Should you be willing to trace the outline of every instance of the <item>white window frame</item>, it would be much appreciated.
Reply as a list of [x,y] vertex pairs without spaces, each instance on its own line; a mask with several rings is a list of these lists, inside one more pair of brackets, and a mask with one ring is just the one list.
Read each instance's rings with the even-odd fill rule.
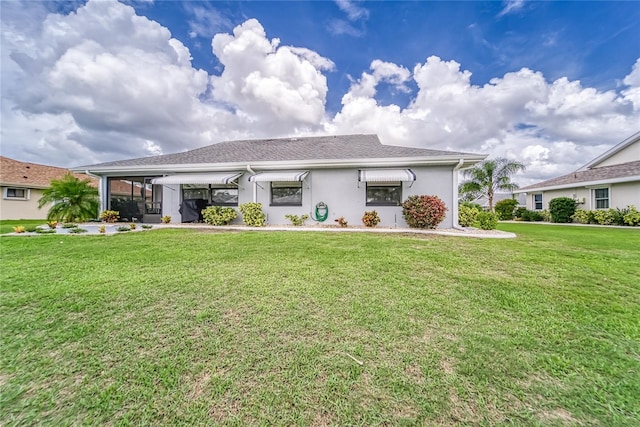
[[[597,188],[592,188],[592,195],[593,205],[594,209],[598,210],[602,210],[609,209],[611,205],[611,191],[610,187],[599,187]],[[607,194],[606,197],[602,197],[598,198],[596,196],[596,192],[599,190],[607,190]],[[606,207],[598,207],[598,201],[602,201],[600,200],[606,200]]]
[[[543,210],[544,205],[543,202],[543,193],[537,193],[532,195],[532,204],[533,210],[534,210],[538,211]],[[539,202],[536,200],[536,196],[540,196],[540,200]],[[537,207],[537,204],[540,203],[540,208]]]
[[[5,187],[3,193],[3,199],[8,200],[30,200],[30,189],[26,188],[14,187]],[[9,196],[9,190],[20,190],[24,191],[25,197],[19,197]]]

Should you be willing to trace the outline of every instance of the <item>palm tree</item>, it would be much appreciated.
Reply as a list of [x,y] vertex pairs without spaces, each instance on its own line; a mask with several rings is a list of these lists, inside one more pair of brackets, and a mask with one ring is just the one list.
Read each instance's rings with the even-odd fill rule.
[[511,182],[511,176],[519,171],[524,171],[526,167],[522,163],[504,158],[487,159],[480,163],[473,168],[464,171],[464,177],[468,180],[460,184],[459,189],[459,193],[468,197],[465,198],[483,196],[487,196],[490,211],[494,212],[493,202],[495,190],[512,191],[519,187],[516,183]]
[[39,209],[52,202],[52,205],[47,214],[47,220],[54,220],[64,222],[82,221],[88,219],[97,217],[99,204],[98,201],[98,190],[90,185],[91,181],[88,179],[81,180],[68,172],[64,177],[58,180],[52,180],[49,188],[45,189],[42,196],[39,200]]

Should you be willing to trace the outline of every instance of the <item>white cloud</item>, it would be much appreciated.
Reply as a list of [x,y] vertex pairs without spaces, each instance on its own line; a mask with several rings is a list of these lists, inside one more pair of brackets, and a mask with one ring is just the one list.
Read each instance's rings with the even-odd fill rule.
[[336,3],[341,10],[347,14],[348,19],[352,21],[356,21],[362,19],[368,19],[369,15],[369,11],[365,8],[359,6],[357,1],[345,0],[336,0]]
[[233,26],[229,18],[225,16],[218,10],[210,6],[206,3],[200,2],[186,2],[185,7],[191,18],[188,22],[190,31],[189,34],[190,38],[201,37],[210,38],[217,33],[221,31],[226,31]]
[[214,100],[223,102],[246,114],[255,127],[272,132],[286,132],[292,128],[317,127],[323,118],[327,91],[327,81],[322,71],[331,70],[334,66],[333,62],[308,49],[284,46],[279,46],[279,39],[267,39],[264,29],[257,20],[251,19],[233,29],[233,34],[217,34],[212,41],[213,52],[224,67],[221,76],[211,76]]
[[[332,61],[307,48],[282,45],[277,38],[269,39],[261,24],[253,18],[234,28],[232,34],[220,33],[212,38],[212,51],[221,64],[220,74],[214,76],[193,67],[189,50],[164,27],[135,13],[134,9],[120,3],[91,1],[68,14],[48,14],[40,2],[2,5],[2,154],[22,160],[67,166],[180,151],[230,139],[334,133],[378,133],[383,143],[489,154],[523,160],[529,167],[518,178],[522,185],[572,171],[638,130],[640,119],[640,58],[621,79],[616,91],[601,91],[563,77],[549,82],[541,72],[525,68],[496,77],[483,85],[472,85],[471,72],[462,68],[458,62],[430,56],[421,64],[396,64],[375,58],[342,97],[342,108],[333,116],[328,115],[325,105],[328,89],[326,74],[337,68]],[[408,103],[383,105],[378,101],[380,84],[408,95]]]
[[504,6],[500,13],[499,12],[498,17],[501,17],[508,14],[516,12],[520,10],[524,7],[525,3],[525,0],[507,0],[502,2]]

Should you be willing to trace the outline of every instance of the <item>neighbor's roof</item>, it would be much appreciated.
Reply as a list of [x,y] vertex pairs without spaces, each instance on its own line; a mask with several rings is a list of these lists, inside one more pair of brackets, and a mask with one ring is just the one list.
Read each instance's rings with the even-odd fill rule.
[[533,191],[566,188],[587,185],[595,185],[608,183],[640,181],[640,161],[634,161],[625,163],[575,172],[518,189],[513,193],[529,192]]
[[484,155],[418,148],[383,145],[376,135],[340,135],[336,136],[304,137],[250,140],[227,141],[192,150],[179,153],[109,162],[74,168],[76,170],[86,169],[93,170],[128,167],[143,167],[171,165],[242,163],[248,164],[258,162],[284,162],[322,160],[330,161],[335,160],[428,157],[465,157],[484,159]]
[[[23,188],[48,188],[52,179],[60,179],[66,174],[71,172],[70,170],[63,168],[32,163],[23,162],[2,156],[0,156],[0,184],[3,186],[13,186]],[[92,186],[97,187],[97,179],[78,173],[73,173],[73,175],[80,179],[90,179]]]

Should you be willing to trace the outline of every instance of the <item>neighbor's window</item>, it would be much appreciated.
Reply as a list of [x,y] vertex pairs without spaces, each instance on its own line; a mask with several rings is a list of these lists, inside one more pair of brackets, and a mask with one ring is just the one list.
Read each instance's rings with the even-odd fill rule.
[[534,197],[534,209],[537,210],[542,210],[543,208],[542,194],[535,194]]
[[7,199],[18,199],[27,200],[29,195],[29,191],[28,189],[18,188],[6,188],[5,190],[5,194],[4,198]]
[[302,206],[302,182],[271,182],[271,205],[273,206],[277,205],[286,206]]
[[391,182],[383,183],[377,182],[375,183],[367,183],[366,190],[366,206],[400,206],[402,199],[402,182]]
[[596,209],[609,209],[609,189],[607,188],[594,189],[594,196]]
[[211,192],[211,202],[213,205],[230,206],[238,206],[238,189],[236,186],[212,185]]

